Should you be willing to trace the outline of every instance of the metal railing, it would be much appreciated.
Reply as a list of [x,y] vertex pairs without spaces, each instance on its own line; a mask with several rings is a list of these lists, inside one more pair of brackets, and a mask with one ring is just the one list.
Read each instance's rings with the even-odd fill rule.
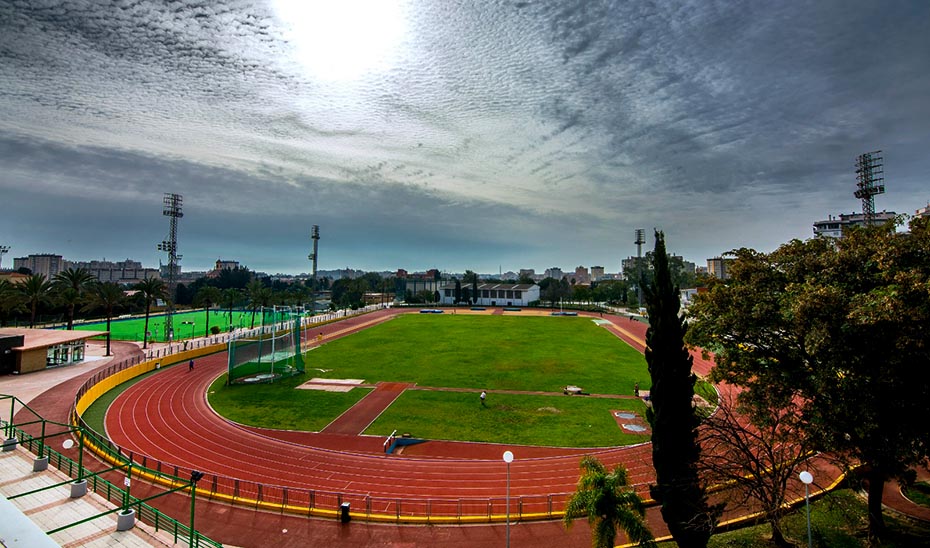
[[[5,420],[0,420],[0,425],[8,435],[16,438],[21,446],[31,452],[48,458],[48,462],[70,478],[82,478],[86,480],[88,488],[111,504],[122,507],[127,499],[127,492],[87,468],[83,468],[76,462],[51,448],[42,437],[35,437]],[[134,497],[129,496],[127,508],[134,509],[138,518],[158,530],[171,535],[174,543],[183,542],[195,547],[214,547],[221,548],[222,544],[196,531],[192,532],[189,526],[182,523]],[[185,481],[175,477],[162,476],[163,480],[179,484]],[[134,471],[142,475],[149,471]],[[53,424],[57,424],[50,421],[44,421]]]

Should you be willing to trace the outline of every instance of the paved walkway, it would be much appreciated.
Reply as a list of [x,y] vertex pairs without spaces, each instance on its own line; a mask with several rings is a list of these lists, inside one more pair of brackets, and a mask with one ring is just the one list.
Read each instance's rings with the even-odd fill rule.
[[[31,520],[38,527],[39,537],[32,539],[20,533],[14,537],[7,529],[16,523],[17,517],[11,507],[4,511],[0,534],[8,542],[20,541],[19,546],[40,546],[45,532],[68,526],[117,507],[91,492],[80,498],[70,499],[70,484],[58,487],[48,488],[68,480],[67,476],[51,467],[43,472],[32,472],[34,455],[21,448],[15,450],[0,454],[0,494],[9,497],[40,489],[44,490],[9,501],[13,507]],[[52,541],[66,548],[119,546],[126,547],[173,546],[172,538],[164,532],[157,533],[149,526],[137,521],[137,526],[127,531],[116,531],[116,514],[111,514],[51,534]]]

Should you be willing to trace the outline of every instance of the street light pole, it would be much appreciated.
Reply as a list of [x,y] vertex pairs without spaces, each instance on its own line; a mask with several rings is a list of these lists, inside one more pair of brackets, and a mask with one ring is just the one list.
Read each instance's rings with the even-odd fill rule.
[[507,466],[507,477],[506,500],[506,547],[510,548],[510,465],[514,458],[514,454],[508,450],[503,453],[503,459]]
[[191,506],[189,532],[189,547],[194,548],[195,527],[194,525],[195,515],[195,499],[197,482],[204,476],[204,473],[199,471],[193,470],[191,473],[191,483],[190,487],[191,497]]
[[812,548],[812,539],[810,518],[809,499],[809,485],[813,482],[813,477],[811,473],[807,471],[802,471],[799,475],[800,479],[805,486],[805,499],[807,522],[808,543],[808,547]]

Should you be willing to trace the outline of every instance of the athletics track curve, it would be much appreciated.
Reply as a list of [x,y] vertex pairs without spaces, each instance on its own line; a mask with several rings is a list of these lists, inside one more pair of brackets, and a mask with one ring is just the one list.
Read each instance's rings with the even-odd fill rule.
[[[106,419],[107,436],[124,450],[166,463],[240,480],[295,489],[364,495],[377,499],[490,499],[506,497],[506,470],[499,457],[508,448],[517,456],[511,467],[510,494],[513,500],[522,497],[566,496],[576,488],[579,454],[594,454],[609,467],[621,462],[629,471],[631,481],[644,496],[647,483],[654,481],[650,445],[587,450],[525,447],[506,445],[461,443],[439,456],[389,456],[379,452],[383,438],[345,435],[303,434],[266,432],[233,424],[215,414],[206,402],[206,392],[213,379],[226,370],[225,352],[198,359],[194,372],[184,367],[172,367],[132,386],[112,403]],[[386,310],[317,328],[329,340],[393,317],[398,311]],[[622,317],[607,316],[614,324],[609,329],[639,350],[643,350],[646,325]],[[695,354],[695,371],[704,376],[712,364]],[[467,453],[468,458],[453,457]]]

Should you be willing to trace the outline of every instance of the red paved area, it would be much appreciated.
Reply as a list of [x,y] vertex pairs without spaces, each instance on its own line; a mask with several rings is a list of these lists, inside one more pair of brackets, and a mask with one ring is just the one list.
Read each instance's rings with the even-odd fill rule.
[[408,388],[412,386],[408,383],[390,382],[379,382],[376,388],[322,430],[322,434],[338,434],[359,435]]

